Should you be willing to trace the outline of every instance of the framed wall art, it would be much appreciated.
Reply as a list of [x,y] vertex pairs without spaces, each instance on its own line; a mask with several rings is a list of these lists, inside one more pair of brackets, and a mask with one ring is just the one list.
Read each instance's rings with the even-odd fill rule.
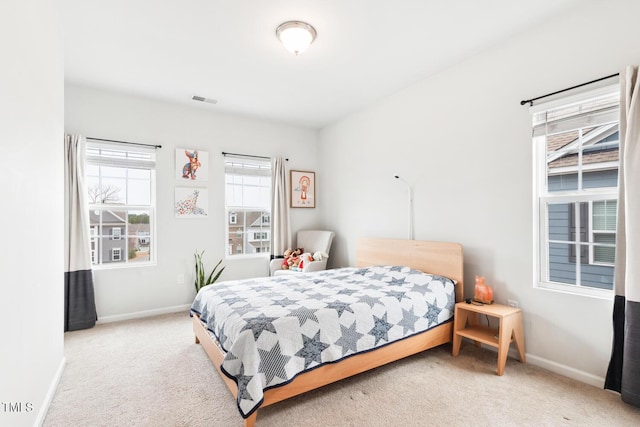
[[205,218],[208,214],[208,189],[204,188],[184,187],[175,187],[175,199],[174,210],[176,218]]
[[178,148],[176,151],[176,164],[175,162],[176,176],[176,180],[187,180],[191,181],[204,182],[208,180],[209,165],[208,158],[208,152],[202,150]]
[[293,208],[316,208],[315,189],[315,173],[306,171],[290,170],[290,187],[291,191],[290,200],[290,206]]

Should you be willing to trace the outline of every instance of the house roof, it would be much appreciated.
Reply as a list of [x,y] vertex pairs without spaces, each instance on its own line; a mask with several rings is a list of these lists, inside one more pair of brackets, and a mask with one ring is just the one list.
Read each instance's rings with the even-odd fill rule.
[[[106,210],[102,212],[102,223],[111,225],[116,224],[126,224],[126,220],[124,219],[126,216],[125,212],[117,212]],[[89,214],[90,216],[90,224],[98,224],[100,219],[99,216],[99,211],[95,210],[90,210]]]
[[[598,148],[599,144],[617,139],[617,126],[612,127],[608,124],[609,128],[608,132],[598,133],[604,126],[583,129],[583,143],[588,140],[588,147],[585,142],[583,147],[582,164],[587,165],[615,162],[619,161],[619,146]],[[553,156],[553,160],[548,163],[549,169],[558,168],[564,168],[578,165],[578,155],[577,150],[579,142],[579,131],[575,130],[554,135],[547,136],[547,150],[550,156]],[[567,150],[566,153],[561,153],[561,150]],[[558,153],[556,157],[552,155]]]
[[130,235],[148,235],[150,232],[150,224],[140,223],[138,224],[129,224],[128,229],[129,236]]

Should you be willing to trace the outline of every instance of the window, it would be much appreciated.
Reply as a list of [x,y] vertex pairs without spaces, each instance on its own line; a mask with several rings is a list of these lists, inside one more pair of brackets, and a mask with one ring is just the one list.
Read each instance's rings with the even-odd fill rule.
[[592,215],[593,221],[591,229],[593,242],[607,244],[611,246],[600,245],[594,246],[590,254],[591,263],[598,263],[608,265],[613,265],[615,261],[615,247],[616,231],[617,209],[617,200],[606,200],[592,203]]
[[91,226],[90,229],[90,245],[91,263],[96,265],[97,261],[97,253],[98,235],[98,231],[96,226]]
[[619,153],[618,113],[619,107],[618,86],[600,89],[590,93],[533,107],[533,135],[536,166],[534,170],[537,199],[535,210],[538,225],[536,230],[538,277],[537,286],[590,295],[610,295],[613,288],[615,255]]
[[115,227],[111,229],[112,239],[115,240],[121,240],[121,228],[119,227]]
[[131,145],[99,143],[87,141],[86,177],[91,237],[92,264],[99,267],[133,265],[149,265],[155,261],[155,228],[155,149]]
[[229,222],[227,226],[226,235],[229,256],[233,256],[257,254],[268,254],[270,246],[271,169],[270,161],[255,158],[226,155],[225,160],[225,189],[226,211]]

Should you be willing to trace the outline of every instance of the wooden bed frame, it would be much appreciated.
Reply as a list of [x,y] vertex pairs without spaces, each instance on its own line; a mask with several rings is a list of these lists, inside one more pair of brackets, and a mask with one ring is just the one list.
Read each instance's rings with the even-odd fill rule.
[[[390,344],[376,350],[349,357],[339,362],[324,365],[311,371],[300,374],[289,384],[264,391],[264,401],[260,407],[264,407],[303,393],[440,345],[452,341],[453,322],[448,322],[412,337]],[[365,267],[375,265],[404,265],[428,273],[440,275],[456,280],[456,302],[463,300],[463,247],[458,243],[370,238],[362,238],[357,241],[356,256],[356,267]],[[223,355],[198,317],[193,316],[194,341],[201,344],[234,397],[237,397],[237,384],[220,371],[223,360]],[[254,427],[258,410],[244,420],[244,427]]]

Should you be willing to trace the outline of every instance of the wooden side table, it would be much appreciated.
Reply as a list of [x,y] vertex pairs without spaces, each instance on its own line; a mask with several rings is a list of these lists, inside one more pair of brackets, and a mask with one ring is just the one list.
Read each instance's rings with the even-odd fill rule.
[[[504,372],[508,352],[511,341],[514,341],[522,363],[525,363],[525,350],[522,320],[522,313],[520,309],[499,304],[481,305],[469,304],[465,302],[455,304],[453,347],[452,356],[458,356],[463,336],[475,341],[478,346],[482,343],[498,348],[497,374],[501,376]],[[499,319],[499,325],[497,329],[482,325],[478,320],[478,314],[485,315]]]

